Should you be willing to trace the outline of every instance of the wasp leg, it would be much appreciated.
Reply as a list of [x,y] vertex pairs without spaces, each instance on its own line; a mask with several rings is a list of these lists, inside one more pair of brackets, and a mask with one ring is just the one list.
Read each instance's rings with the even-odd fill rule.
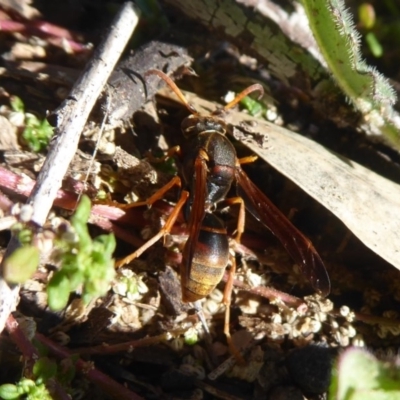
[[225,200],[221,202],[222,206],[225,206],[239,204],[239,210],[237,227],[235,235],[234,240],[239,243],[241,242],[241,237],[244,231],[245,221],[245,205],[244,200],[240,197],[234,197]]
[[248,87],[241,92],[229,103],[224,106],[224,110],[227,110],[233,107],[237,104],[245,97],[251,93],[255,91],[259,91],[260,93],[259,99],[260,98],[262,97],[264,93],[264,89],[262,85],[257,83]]
[[248,164],[254,162],[258,159],[258,156],[256,155],[250,155],[252,156],[248,156],[238,159],[237,160],[237,161],[239,165]]
[[231,254],[231,267],[228,273],[228,280],[227,280],[224,292],[223,302],[225,305],[225,314],[224,329],[224,333],[227,339],[228,346],[231,353],[235,358],[239,364],[245,364],[245,360],[240,352],[234,344],[230,332],[230,310],[233,285],[236,269],[236,262],[235,257]]
[[161,163],[165,161],[173,156],[177,154],[181,154],[181,149],[179,145],[175,146],[174,146],[168,149],[167,153],[162,157],[157,157],[153,156],[151,152],[146,153],[146,157],[150,163]]
[[[237,227],[235,237],[235,241],[239,243],[241,242],[241,237],[244,231],[245,221],[245,202],[240,196],[226,199],[220,204],[228,206],[229,205],[239,204],[239,211]],[[251,163],[257,160],[258,156],[254,155],[242,158],[236,160],[239,165]]]
[[168,75],[161,71],[156,69],[152,69],[152,70],[147,71],[145,75],[146,77],[150,75],[156,75],[162,79],[169,85],[172,90],[178,97],[181,101],[187,108],[192,114],[198,115],[197,111],[192,104],[190,104],[183,94],[182,92]]
[[192,303],[198,317],[208,338],[210,338],[210,331],[208,327],[207,322],[205,318],[204,312],[200,301],[198,300]]
[[186,191],[182,191],[180,198],[173,210],[169,216],[165,224],[160,230],[157,234],[150,239],[134,252],[129,255],[123,259],[116,262],[116,267],[118,268],[130,262],[141,255],[145,251],[161,238],[170,232],[178,216],[181,209],[186,202],[190,194]]
[[154,194],[144,201],[132,203],[130,204],[112,204],[121,209],[128,209],[136,207],[144,206],[148,206],[149,207],[154,204],[157,200],[159,200],[163,198],[165,193],[169,191],[172,187],[176,186],[181,187],[181,180],[179,176],[174,176],[169,182],[154,193]]

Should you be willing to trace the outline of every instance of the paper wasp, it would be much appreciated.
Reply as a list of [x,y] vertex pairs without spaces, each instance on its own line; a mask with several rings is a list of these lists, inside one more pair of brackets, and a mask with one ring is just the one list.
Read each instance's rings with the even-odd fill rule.
[[[323,262],[310,241],[291,223],[250,179],[242,169],[240,164],[254,161],[254,157],[238,159],[234,146],[225,135],[228,127],[220,116],[218,110],[209,115],[200,115],[186,99],[172,80],[160,70],[150,70],[145,76],[156,75],[165,81],[189,110],[191,115],[184,119],[181,126],[185,139],[183,146],[171,149],[169,155],[174,153],[180,156],[182,168],[181,175],[174,178],[146,201],[127,206],[150,205],[160,198],[173,186],[178,186],[183,189],[176,205],[162,229],[139,249],[121,261],[119,265],[125,264],[137,257],[163,236],[171,231],[179,213],[185,205],[187,211],[188,238],[183,251],[183,259],[180,269],[183,301],[194,302],[207,296],[220,281],[229,262],[229,246],[227,232],[223,222],[214,214],[217,203],[240,204],[236,240],[239,241],[244,230],[245,218],[245,208],[268,228],[281,242],[284,247],[300,267],[303,274],[308,278],[315,290],[325,297],[330,292],[330,282]],[[245,96],[254,91],[263,91],[262,85],[256,84],[244,90],[230,103],[226,105],[222,111],[227,110],[235,105]],[[234,182],[237,188],[237,198],[225,199]],[[225,297],[225,302],[229,304],[230,292]]]

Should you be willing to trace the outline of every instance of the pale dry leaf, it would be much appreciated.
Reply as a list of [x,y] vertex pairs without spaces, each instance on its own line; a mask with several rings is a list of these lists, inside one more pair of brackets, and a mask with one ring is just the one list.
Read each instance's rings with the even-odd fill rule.
[[41,16],[40,12],[35,8],[31,6],[32,2],[31,0],[0,0],[0,6],[1,6],[8,10],[12,10],[29,20],[32,19],[37,18]]
[[17,134],[17,128],[4,116],[0,115],[0,133],[1,131],[0,140],[0,150],[14,150],[19,149]]
[[245,141],[245,145],[274,168],[291,180],[340,219],[365,245],[400,270],[400,202],[400,186],[349,159],[331,151],[311,140],[268,122],[259,120],[239,112],[232,112],[227,116],[226,121],[235,126],[240,126],[245,120],[257,125],[251,129],[257,131],[257,136],[266,136],[268,141],[268,148],[263,148],[253,141]]

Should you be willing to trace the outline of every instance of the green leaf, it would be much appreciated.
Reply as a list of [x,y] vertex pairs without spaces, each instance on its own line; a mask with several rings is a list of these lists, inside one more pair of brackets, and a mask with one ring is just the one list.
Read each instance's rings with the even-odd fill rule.
[[29,148],[34,152],[38,152],[43,150],[48,147],[48,146],[53,134],[53,128],[46,119],[41,121],[35,116],[31,114],[26,114],[25,123],[25,128],[22,134],[22,136]]
[[79,204],[74,214],[71,218],[71,223],[79,239],[79,247],[80,251],[90,252],[91,246],[91,238],[89,234],[87,226],[87,222],[89,218],[91,209],[91,204],[90,199],[85,194],[81,199]]
[[0,398],[4,399],[5,400],[12,400],[17,399],[20,397],[20,393],[16,385],[10,384],[4,384],[0,386]]
[[57,365],[55,361],[50,359],[46,357],[42,357],[36,361],[33,367],[33,373],[36,379],[40,381],[40,383],[46,383],[48,379],[49,379],[55,376],[57,372]]
[[71,286],[68,278],[66,274],[61,270],[56,272],[48,284],[47,288],[48,302],[49,307],[53,310],[56,311],[62,310],[67,304],[69,298]]
[[11,96],[10,103],[10,105],[13,111],[18,112],[24,112],[24,104],[22,100],[17,96]]
[[31,387],[26,397],[27,400],[54,400],[54,397],[51,396],[46,386],[42,383]]
[[368,3],[364,3],[359,6],[358,10],[359,18],[361,24],[363,28],[367,29],[371,29],[375,25],[376,19],[375,11],[373,6]]
[[8,282],[17,284],[18,283],[23,283],[29,279],[33,275],[37,268],[39,264],[40,257],[40,253],[38,249],[34,246],[24,246],[14,251],[4,262],[4,277]]
[[36,339],[36,337],[33,337],[32,342],[33,345],[36,349],[40,357],[45,357],[49,354],[49,350],[48,347],[43,344],[43,343]]
[[35,387],[36,385],[36,384],[33,380],[26,378],[22,378],[18,383],[17,387],[18,386],[20,393],[29,393],[31,389]]
[[303,4],[309,20],[310,27],[319,46],[321,52],[335,81],[363,117],[364,127],[369,133],[377,135],[384,135],[395,147],[400,148],[400,139],[399,132],[400,126],[398,113],[392,108],[397,98],[394,90],[386,78],[362,59],[360,49],[360,35],[355,28],[351,14],[346,10],[343,0],[303,0]]
[[199,340],[197,333],[195,329],[189,329],[186,333],[185,331],[184,338],[185,344],[189,345],[190,346],[194,346]]
[[116,247],[116,243],[115,236],[113,235],[101,235],[94,239],[95,243],[100,243],[103,250],[105,256],[107,257],[111,257],[114,252]]
[[62,235],[57,244],[59,253],[58,257],[61,264],[61,270],[55,273],[48,286],[49,304],[52,309],[59,310],[66,306],[70,292],[77,289],[78,287],[82,289],[82,297],[85,302],[89,301],[94,297],[104,295],[108,289],[115,274],[114,263],[112,257],[116,244],[115,239],[113,235],[101,235],[93,240],[89,234],[87,223],[90,213],[91,204],[88,196],[83,196],[79,204],[75,213],[71,218],[71,224],[73,229],[73,233],[77,240],[65,240]]
[[255,100],[248,96],[247,96],[241,100],[240,103],[252,116],[257,116],[261,114],[265,109],[262,104],[259,101]]
[[168,158],[164,159],[164,152],[161,150],[157,149],[153,152],[155,153],[148,154],[149,161],[154,164],[154,167],[158,170],[167,174],[174,175],[178,174],[177,173],[177,168],[175,162],[174,157],[166,157]]
[[72,356],[64,359],[60,362],[57,374],[57,380],[65,386],[69,386],[74,377],[75,377],[76,371],[75,365],[79,358],[79,355],[74,355]]
[[22,246],[29,246],[32,241],[33,236],[32,229],[24,227],[22,224],[18,223],[11,228],[17,237]]
[[400,400],[400,382],[398,378],[399,371],[394,372],[392,367],[377,360],[373,355],[362,349],[353,348],[346,351],[341,355],[337,364],[337,368],[332,379],[329,398],[332,400]]
[[82,225],[86,227],[87,222],[89,218],[91,209],[91,203],[89,197],[85,195],[83,195],[76,210],[74,214],[71,218],[71,222],[74,227],[78,226],[82,226]]
[[373,32],[369,32],[365,37],[365,39],[369,47],[372,54],[377,58],[381,57],[383,54],[383,49],[381,45]]

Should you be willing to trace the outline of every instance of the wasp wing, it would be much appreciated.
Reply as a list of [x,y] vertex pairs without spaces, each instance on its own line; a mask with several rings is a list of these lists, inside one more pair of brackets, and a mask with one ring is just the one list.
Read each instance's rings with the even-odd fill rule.
[[191,207],[188,224],[188,238],[184,248],[182,268],[181,271],[181,277],[183,277],[185,282],[189,280],[189,275],[192,262],[201,227],[205,214],[205,205],[207,193],[206,178],[207,180],[207,167],[205,159],[200,155],[195,159],[194,172],[194,186],[191,191],[193,195]]
[[238,195],[243,198],[247,209],[253,216],[264,224],[280,241],[286,250],[300,267],[302,272],[310,281],[313,287],[324,296],[328,295],[330,291],[330,280],[322,260],[309,239],[304,236],[249,178],[239,165],[235,169],[235,174],[237,185]]

